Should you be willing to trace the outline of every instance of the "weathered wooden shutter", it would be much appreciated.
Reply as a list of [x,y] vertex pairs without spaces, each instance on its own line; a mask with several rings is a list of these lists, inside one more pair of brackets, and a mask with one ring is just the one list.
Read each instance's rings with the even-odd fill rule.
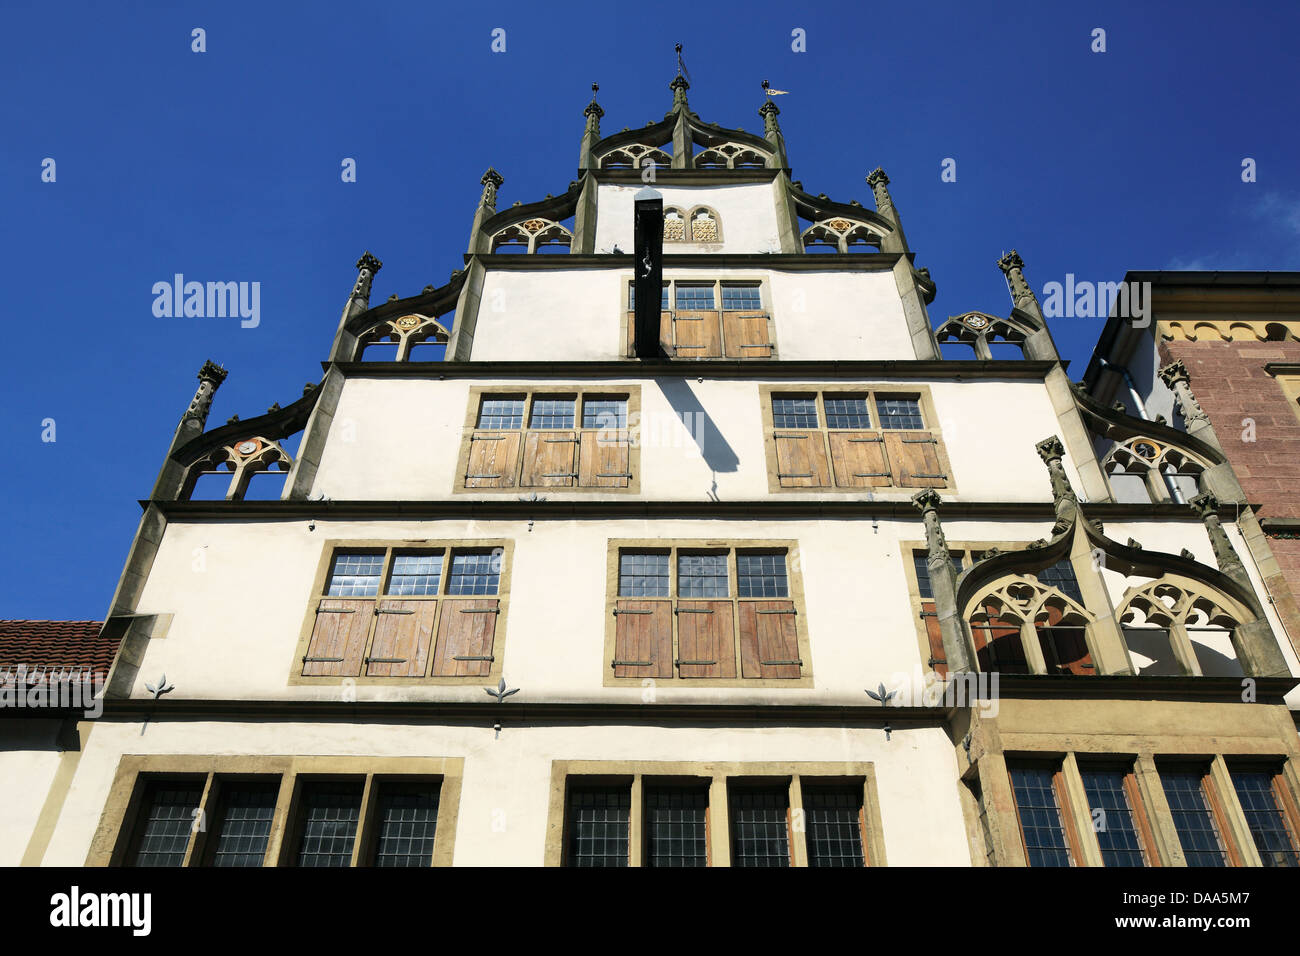
[[683,358],[721,357],[721,344],[720,312],[716,310],[706,311],[676,311],[673,316],[675,356]]
[[614,659],[612,663],[615,677],[673,678],[672,605],[669,600],[619,599],[614,610],[616,619]]
[[928,640],[929,654],[928,664],[941,678],[946,678],[948,672],[946,660],[946,653],[943,643],[935,601],[923,601],[921,605],[921,613]]
[[681,600],[676,610],[678,638],[678,674],[684,678],[734,678],[736,674],[734,642],[734,627],[731,601]]
[[903,487],[947,487],[949,477],[943,470],[938,452],[938,439],[927,432],[887,431],[885,435],[888,458],[892,468],[894,484]]
[[545,430],[529,432],[524,444],[523,469],[520,485],[524,487],[570,487],[576,484],[577,437],[574,431]]
[[797,678],[801,677],[803,664],[799,654],[795,608],[793,602],[788,600],[768,600],[764,601],[740,601],[739,606],[739,629],[742,678]]
[[375,601],[371,599],[364,600],[325,598],[318,605],[313,633],[303,660],[302,676],[358,676],[373,617]]
[[828,434],[836,487],[870,487],[891,484],[891,470],[883,436],[875,432],[847,432],[833,431]]
[[431,645],[437,601],[398,600],[380,599],[373,610],[376,620],[374,637],[369,654],[366,659],[366,676],[389,677],[420,677],[425,675]]
[[777,429],[774,433],[776,452],[778,481],[782,487],[829,487],[829,471],[824,440],[820,431]]
[[[660,343],[667,355],[673,355],[673,329],[672,312],[664,309],[661,313],[660,336]],[[630,357],[635,357],[634,337],[635,333],[635,311],[628,311],[627,326],[628,331],[625,356]]]
[[465,488],[514,487],[520,443],[520,433],[508,432],[476,432],[471,435],[470,448],[465,484]]
[[437,632],[432,676],[484,676],[490,673],[494,657],[494,639],[500,601],[494,599],[443,599]]
[[580,487],[628,487],[631,479],[629,434],[625,431],[603,430],[592,430],[582,432],[580,453],[579,482]]
[[771,356],[772,350],[768,327],[768,316],[763,312],[723,311],[723,329],[725,345],[725,356],[735,358],[767,358]]

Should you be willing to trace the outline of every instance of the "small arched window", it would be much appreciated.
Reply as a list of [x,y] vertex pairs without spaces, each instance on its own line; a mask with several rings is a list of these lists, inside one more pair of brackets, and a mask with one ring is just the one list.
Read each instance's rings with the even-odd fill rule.
[[704,243],[720,242],[720,224],[717,216],[712,210],[700,208],[692,212],[690,222],[691,242]]
[[667,209],[665,212],[663,237],[664,241],[684,241],[686,237],[686,222],[681,211],[677,209]]

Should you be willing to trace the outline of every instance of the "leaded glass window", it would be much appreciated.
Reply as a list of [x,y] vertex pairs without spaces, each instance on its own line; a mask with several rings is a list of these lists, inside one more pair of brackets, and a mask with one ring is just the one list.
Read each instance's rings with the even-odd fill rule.
[[258,867],[263,864],[269,840],[279,789],[279,782],[240,782],[225,783],[222,788],[221,808],[211,865],[217,867]]
[[702,867],[707,865],[707,842],[706,825],[708,802],[707,790],[681,788],[647,788],[645,795],[645,825],[647,829],[645,865],[655,867]]
[[785,554],[766,554],[737,552],[738,597],[789,597],[789,592],[785,558]]
[[788,820],[788,797],[785,788],[767,789],[743,789],[732,792],[731,799],[732,865],[742,867],[790,867]]
[[809,867],[861,867],[865,865],[861,826],[862,794],[860,789],[848,787],[815,787],[804,784],[803,791]]
[[576,788],[570,792],[568,803],[568,850],[566,862],[568,866],[583,867],[628,866],[630,807],[630,790],[625,787]]
[[448,595],[493,595],[498,593],[501,567],[500,553],[473,551],[459,552],[453,552],[447,591]]
[[391,595],[436,595],[439,589],[443,560],[443,554],[406,554],[398,553],[394,557],[389,586],[387,593]]
[[377,819],[378,829],[375,852],[375,865],[381,867],[431,867],[436,832],[439,798],[436,785],[384,783],[380,786]]
[[145,808],[141,826],[141,831],[133,861],[136,867],[161,867],[180,866],[183,862],[194,826],[202,791],[202,784],[198,781],[152,781],[147,785],[142,804]]
[[1052,767],[1033,765],[1011,766],[1010,772],[1029,866],[1072,866],[1070,850],[1066,839],[1058,797],[1054,783],[1055,772]]
[[341,783],[329,782],[308,784],[303,787],[302,829],[297,862],[300,867],[346,867],[350,865],[358,824],[362,790],[362,783]]
[[620,552],[619,595],[630,597],[669,597],[669,553],[629,552]]
[[1080,767],[1080,770],[1103,860],[1106,866],[1124,867],[1129,866],[1140,867],[1146,864],[1126,786],[1127,770]]
[[522,428],[524,405],[523,397],[514,398],[498,397],[482,398],[477,425],[478,428],[495,430],[508,429]]
[[1162,770],[1160,774],[1163,787],[1188,866],[1223,867],[1228,864],[1218,826],[1203,790],[1203,774],[1196,770]]
[[887,429],[923,429],[924,425],[920,410],[919,400],[915,398],[894,396],[878,396],[876,401],[881,427]]
[[725,598],[730,596],[728,583],[727,554],[678,554],[678,595],[683,598]]
[[339,597],[373,596],[378,594],[385,552],[379,551],[372,552],[337,552],[334,558],[329,581],[327,595]]
[[772,399],[773,417],[774,428],[818,428],[816,396],[808,395],[801,396],[797,395],[779,396],[774,395]]

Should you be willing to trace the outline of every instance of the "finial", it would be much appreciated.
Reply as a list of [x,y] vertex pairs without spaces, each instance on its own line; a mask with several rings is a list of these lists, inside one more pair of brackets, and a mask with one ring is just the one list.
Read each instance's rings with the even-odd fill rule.
[[489,167],[479,182],[483,185],[488,185],[489,183],[495,187],[499,187],[504,183],[504,179],[493,167]]
[[490,166],[481,178],[480,183],[484,186],[479,205],[496,209],[496,191],[504,182],[504,177]]
[[596,95],[599,89],[598,84],[593,82],[592,87],[593,95],[591,101],[584,110],[584,115],[589,117],[588,121],[589,125],[598,132],[598,125],[599,119],[605,115],[605,111],[599,105],[596,99]]
[[355,265],[358,270],[365,269],[369,271],[373,274],[377,273],[382,267],[382,262],[367,250]]
[[200,382],[209,381],[215,386],[222,384],[228,375],[228,370],[210,360],[206,360],[198,373],[197,377]]

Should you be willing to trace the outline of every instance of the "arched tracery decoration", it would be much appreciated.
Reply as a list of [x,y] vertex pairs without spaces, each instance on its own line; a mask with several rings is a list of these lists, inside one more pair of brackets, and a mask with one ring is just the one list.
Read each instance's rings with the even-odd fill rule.
[[[1136,479],[1141,481],[1147,497],[1139,500],[1185,503],[1198,493],[1201,474],[1211,465],[1184,450],[1138,434],[1117,442],[1102,461],[1103,468],[1112,484],[1112,491],[1118,501],[1131,500],[1130,492],[1136,489]],[[1121,477],[1128,478],[1128,485],[1121,484]]]
[[971,346],[977,359],[990,360],[995,357],[992,350],[993,345],[1014,345],[1022,349],[1029,330],[1012,320],[977,311],[951,317],[936,329],[936,339],[940,344],[955,343]]
[[241,439],[213,450],[192,463],[188,468],[182,488],[181,499],[189,499],[200,476],[206,474],[231,472],[231,479],[225,496],[226,500],[237,500],[245,497],[251,478],[258,473],[273,470],[287,473],[292,464],[292,459],[277,442],[261,436],[254,436]]
[[756,169],[765,168],[769,165],[770,155],[753,146],[730,142],[725,142],[705,149],[694,156],[692,165],[697,169]]
[[572,232],[560,223],[544,218],[533,218],[513,224],[494,233],[491,238],[490,248],[493,253],[517,251],[516,252],[537,253],[541,247],[552,246],[563,246],[566,251],[571,248],[573,239]]
[[686,220],[681,209],[671,207],[664,210],[664,224],[663,241],[686,241]]
[[1242,676],[1243,672],[1233,645],[1232,634],[1236,627],[1254,616],[1237,602],[1202,583],[1182,576],[1166,575],[1128,591],[1118,615],[1136,672],[1142,675]]
[[690,241],[700,243],[716,243],[721,241],[721,225],[719,215],[709,207],[697,207],[691,211],[688,221]]
[[642,169],[648,159],[657,167],[666,168],[671,166],[671,156],[661,148],[640,144],[632,144],[608,151],[599,158],[599,167],[605,169]]
[[446,345],[450,338],[449,330],[434,318],[417,314],[410,314],[382,322],[358,337],[358,355],[364,358],[365,349],[372,345],[387,343],[397,345],[395,361],[409,361],[414,346],[426,343]]
[[1057,674],[1094,675],[1096,671],[1086,629],[1094,619],[1092,614],[1058,589],[1021,574],[999,580],[969,604],[966,615],[980,671],[1016,674]]
[[845,253],[852,251],[851,246],[860,249],[868,247],[879,247],[882,238],[880,234],[865,223],[858,222],[842,217],[832,217],[815,223],[803,231],[800,238],[805,251],[818,247],[833,247],[837,252]]

